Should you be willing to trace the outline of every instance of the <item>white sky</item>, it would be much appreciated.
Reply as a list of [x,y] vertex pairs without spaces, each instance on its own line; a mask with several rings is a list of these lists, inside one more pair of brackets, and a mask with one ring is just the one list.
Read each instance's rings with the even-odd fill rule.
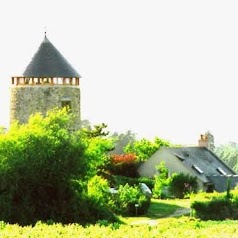
[[46,25],[48,38],[82,76],[81,83],[82,105],[82,118],[87,119],[94,124],[103,122],[108,124],[110,131],[124,132],[130,130],[139,136],[150,139],[156,136],[169,140],[176,143],[196,144],[200,134],[204,133],[209,129],[214,136],[216,143],[231,141],[238,141],[238,113],[237,109],[238,95],[238,1],[201,0],[197,1],[191,0],[184,1],[136,0],[60,0],[56,1],[52,0],[9,0],[0,2],[0,28],[1,32],[0,57],[0,92],[1,98],[0,115],[0,125],[8,125],[9,115],[9,88],[11,76],[21,75],[42,41],[44,36],[44,29]]

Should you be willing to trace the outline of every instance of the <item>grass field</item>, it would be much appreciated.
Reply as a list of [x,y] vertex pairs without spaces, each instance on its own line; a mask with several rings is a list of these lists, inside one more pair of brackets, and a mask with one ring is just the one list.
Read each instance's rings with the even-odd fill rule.
[[125,224],[131,225],[138,224],[156,224],[160,220],[163,218],[174,217],[180,217],[184,215],[184,216],[190,214],[190,200],[188,199],[183,199],[163,200],[153,199],[152,198],[150,207],[147,214],[139,217],[120,217],[120,220]]
[[[97,224],[83,227],[78,224],[72,224],[68,225],[56,224],[49,225],[39,222],[34,226],[27,226],[23,227],[16,225],[10,225],[0,221],[0,238],[29,238],[27,237],[36,238],[58,238],[62,237],[69,238],[77,237],[84,238],[111,238],[109,237],[118,238],[161,238],[159,237],[168,238],[229,238],[238,238],[238,221],[227,220],[225,221],[201,221],[189,216],[189,212],[190,200],[153,200],[147,215],[139,217],[121,217],[122,224],[119,223],[109,224],[105,221],[101,221]],[[182,213],[177,211],[184,211]]]

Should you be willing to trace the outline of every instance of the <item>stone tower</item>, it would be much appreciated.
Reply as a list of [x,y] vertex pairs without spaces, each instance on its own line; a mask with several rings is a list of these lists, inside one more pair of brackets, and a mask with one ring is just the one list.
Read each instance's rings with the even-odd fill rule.
[[75,70],[49,40],[45,34],[44,39],[31,61],[24,71],[23,76],[17,77],[12,77],[10,93],[10,124],[15,120],[19,121],[20,124],[25,124],[28,120],[29,116],[37,112],[41,112],[44,116],[48,110],[58,107],[58,108],[68,106],[75,116],[75,127],[80,128],[80,92],[79,81],[81,77],[79,73]]

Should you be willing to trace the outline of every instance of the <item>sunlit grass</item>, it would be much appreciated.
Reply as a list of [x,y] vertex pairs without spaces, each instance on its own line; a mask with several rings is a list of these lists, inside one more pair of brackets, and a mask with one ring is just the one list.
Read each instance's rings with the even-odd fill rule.
[[177,210],[181,208],[189,208],[190,206],[190,200],[188,199],[178,199],[164,200],[152,199],[150,207],[147,215],[151,217],[160,218],[168,216],[172,214]]
[[174,214],[178,209],[189,208],[190,206],[190,200],[188,199],[173,199],[165,200],[155,199],[151,199],[151,204],[148,211],[146,215],[141,216],[137,217],[119,217],[119,218],[123,223],[128,224],[134,224],[136,223],[141,224],[149,222],[163,218],[165,218]]

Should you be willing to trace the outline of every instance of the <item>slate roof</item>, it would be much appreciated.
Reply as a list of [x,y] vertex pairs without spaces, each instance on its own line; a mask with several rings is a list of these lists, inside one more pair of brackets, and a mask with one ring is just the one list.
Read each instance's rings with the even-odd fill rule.
[[43,41],[29,64],[26,68],[23,74],[24,77],[37,77],[35,78],[44,77],[74,77],[79,78],[81,77],[79,73],[73,68],[63,56],[56,48],[48,39],[45,35],[45,37]]
[[189,167],[193,167],[195,165],[200,169],[202,170],[204,174],[209,175],[222,175],[221,171],[217,169],[220,168],[227,174],[235,175],[236,173],[228,166],[221,160],[211,151],[209,150],[205,147],[182,147],[180,148],[168,148],[169,151],[174,155],[182,160],[185,165]]
[[222,192],[226,191],[227,187],[227,182],[229,177],[230,180],[230,184],[231,182],[230,187],[232,188],[236,187],[236,186],[238,183],[238,176],[236,175],[230,177],[228,175],[228,177],[220,175],[221,176],[217,175],[218,176],[214,175],[212,176],[207,176],[210,181],[214,184],[214,188],[215,187],[217,192]]
[[183,147],[179,148],[166,148],[168,151],[180,160],[180,162],[184,164],[184,166],[193,170],[197,177],[205,183],[211,182],[214,184],[216,191],[221,192],[225,191],[227,184],[227,178],[230,177],[231,183],[231,187],[234,187],[238,182],[238,177],[236,173],[213,153],[213,152],[209,150],[205,147]]

